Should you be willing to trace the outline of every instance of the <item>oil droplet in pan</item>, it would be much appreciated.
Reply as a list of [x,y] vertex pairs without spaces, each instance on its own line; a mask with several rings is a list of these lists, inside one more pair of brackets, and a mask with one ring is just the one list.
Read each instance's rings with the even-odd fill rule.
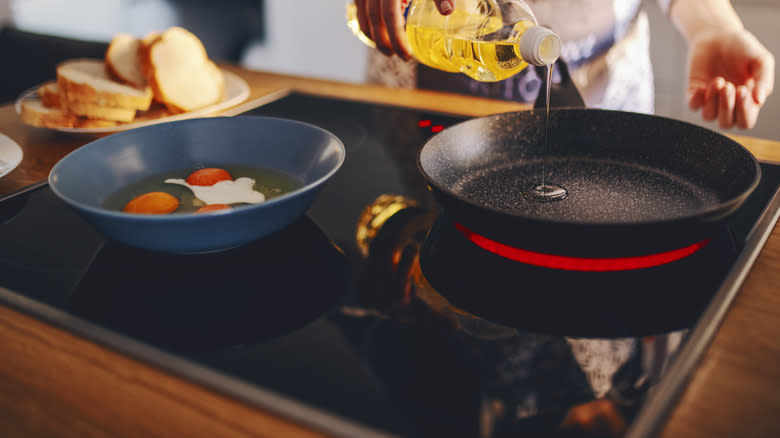
[[554,184],[544,183],[533,186],[528,193],[532,199],[542,202],[551,202],[563,200],[568,196],[568,192],[564,187]]

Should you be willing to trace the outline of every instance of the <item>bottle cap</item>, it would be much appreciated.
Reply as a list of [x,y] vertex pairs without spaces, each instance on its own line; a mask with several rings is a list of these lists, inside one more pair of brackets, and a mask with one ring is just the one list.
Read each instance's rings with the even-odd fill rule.
[[539,66],[552,64],[560,57],[561,45],[560,38],[552,31],[545,27],[536,25],[529,28],[525,31],[521,37],[519,45],[521,57],[530,64]]

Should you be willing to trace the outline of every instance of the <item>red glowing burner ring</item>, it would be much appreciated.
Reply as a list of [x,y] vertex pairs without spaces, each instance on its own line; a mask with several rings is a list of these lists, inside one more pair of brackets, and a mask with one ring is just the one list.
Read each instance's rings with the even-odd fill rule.
[[680,260],[693,254],[709,243],[710,238],[682,248],[659,253],[640,256],[605,258],[596,258],[576,257],[548,254],[525,250],[507,245],[477,234],[456,222],[455,227],[474,244],[489,252],[514,261],[530,265],[560,270],[590,272],[604,272],[633,270],[654,267]]

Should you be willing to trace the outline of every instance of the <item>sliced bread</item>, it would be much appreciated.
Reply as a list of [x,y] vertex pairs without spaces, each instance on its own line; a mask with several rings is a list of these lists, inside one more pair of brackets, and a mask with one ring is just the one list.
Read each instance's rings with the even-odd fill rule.
[[218,102],[224,94],[224,78],[220,69],[208,58],[206,50],[202,43],[194,34],[180,27],[173,27],[160,34],[147,37],[141,52],[141,63],[145,78],[153,91],[155,99],[164,104],[173,112],[183,112],[196,110]]
[[140,110],[146,110],[150,107],[152,100],[152,93],[149,87],[140,88],[120,83],[112,79],[106,70],[104,61],[96,59],[74,59],[60,63],[57,68],[57,81],[61,94],[62,92],[69,108],[74,103],[86,103],[99,106]]
[[40,99],[44,106],[52,108],[62,108],[62,96],[59,89],[57,82],[51,81],[43,84],[38,88],[37,93]]
[[139,46],[139,50],[144,51],[142,50],[148,49],[149,46],[158,39],[161,37],[162,32],[158,31],[153,31],[146,34],[140,41]]
[[94,119],[99,119],[120,122],[132,122],[135,118],[136,114],[136,110],[131,108],[127,108],[111,107],[93,104],[88,102],[74,101],[67,101],[65,109],[69,112],[78,116]]
[[79,120],[77,116],[59,108],[45,106],[42,101],[36,100],[26,100],[21,103],[20,116],[23,122],[29,125],[33,126],[50,128],[54,127],[67,128],[72,128],[78,125]]
[[[38,95],[43,106],[54,109],[58,109],[76,116],[80,116],[76,125],[79,127],[96,127],[113,126],[121,122],[133,121],[137,113],[135,109],[106,107],[93,104],[86,102],[73,101],[69,105],[61,92],[57,83],[52,81],[45,83],[38,88]],[[56,114],[50,112],[49,117],[51,120],[51,114]]]
[[105,64],[109,73],[120,81],[139,88],[146,87],[146,80],[143,74],[140,63],[139,52],[141,40],[129,34],[117,34],[111,41],[105,54]]
[[35,100],[26,100],[21,103],[21,109],[20,116],[24,123],[33,126],[49,128],[101,128],[117,126],[120,122],[110,120],[98,119],[92,119],[83,117],[79,117],[72,113],[59,108],[55,108],[46,106],[41,101]]
[[76,127],[81,128],[91,128],[89,129],[100,128],[113,127],[119,125],[120,123],[116,121],[110,120],[97,119],[83,118],[79,118]]

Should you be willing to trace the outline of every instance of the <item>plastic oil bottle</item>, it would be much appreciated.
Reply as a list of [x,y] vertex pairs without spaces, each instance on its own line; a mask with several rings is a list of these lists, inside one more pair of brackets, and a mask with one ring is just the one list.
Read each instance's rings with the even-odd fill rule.
[[[561,43],[557,35],[549,29],[539,25],[530,8],[521,0],[454,0],[454,11],[446,16],[439,13],[433,0],[411,0],[406,11],[406,31],[414,57],[420,62],[433,68],[450,72],[461,72],[476,80],[486,82],[500,81],[516,74],[529,65],[550,65],[559,58]],[[347,23],[352,32],[366,44],[373,46],[373,42],[360,31],[354,3],[347,1]]]

